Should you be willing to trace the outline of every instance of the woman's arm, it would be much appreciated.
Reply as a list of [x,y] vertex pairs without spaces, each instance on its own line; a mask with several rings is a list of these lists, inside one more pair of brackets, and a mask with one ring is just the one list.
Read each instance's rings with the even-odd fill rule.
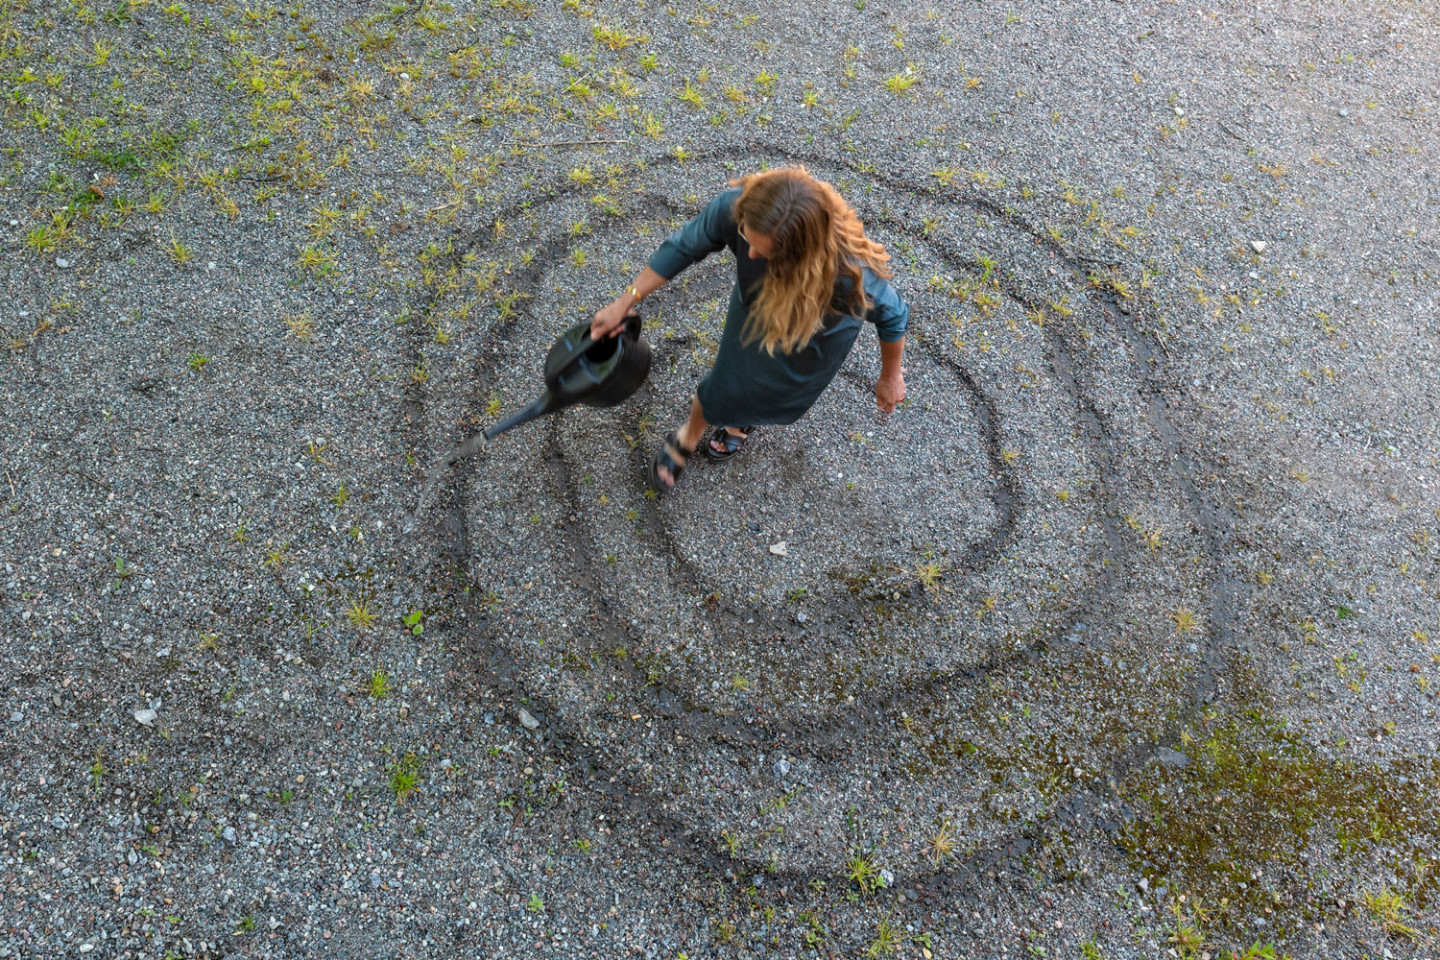
[[625,292],[608,305],[597,312],[591,325],[591,337],[596,340],[615,335],[623,325],[625,319],[632,311],[636,303],[663,286],[667,280],[647,265]]
[[880,345],[882,366],[881,374],[874,391],[879,408],[883,411],[889,413],[906,398],[906,387],[902,364],[904,348],[904,336],[894,341],[881,341]]
[[887,281],[866,270],[866,293],[873,304],[867,318],[875,323],[880,339],[882,370],[874,391],[879,408],[888,414],[907,397],[902,363],[903,359],[905,334],[908,329],[909,308]]
[[708,204],[701,212],[670,235],[650,258],[648,265],[620,297],[597,312],[591,327],[591,336],[596,339],[616,334],[635,304],[692,264],[732,243],[736,229],[732,210],[740,190],[732,189],[723,192]]

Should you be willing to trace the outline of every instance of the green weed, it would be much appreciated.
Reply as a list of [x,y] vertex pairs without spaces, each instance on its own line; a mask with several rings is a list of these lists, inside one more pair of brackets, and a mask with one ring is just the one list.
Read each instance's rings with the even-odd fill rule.
[[399,803],[403,803],[417,790],[421,764],[419,757],[412,751],[408,751],[396,762],[387,767],[389,787]]
[[388,697],[390,690],[390,680],[388,672],[377,667],[371,674],[368,680],[366,692],[371,699],[376,701]]
[[898,95],[909,91],[919,80],[918,74],[913,71],[913,67],[908,67],[904,72],[896,74],[885,80],[882,86],[891,93]]
[[351,603],[345,612],[346,618],[353,628],[359,631],[369,630],[374,625],[376,616],[365,601],[358,600]]

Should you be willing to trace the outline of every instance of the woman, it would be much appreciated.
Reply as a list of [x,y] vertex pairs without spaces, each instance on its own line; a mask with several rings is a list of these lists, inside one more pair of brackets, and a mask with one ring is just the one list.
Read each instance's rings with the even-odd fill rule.
[[686,424],[668,433],[655,453],[650,472],[651,485],[661,494],[673,488],[703,437],[700,452],[712,461],[723,461],[740,452],[754,426],[793,423],[809,409],[842,366],[865,319],[876,324],[881,342],[882,372],[874,390],[879,409],[889,412],[906,398],[902,361],[909,309],[886,281],[891,276],[884,247],[869,240],[856,214],[831,186],[810,176],[803,168],[783,168],[737,179],[698,215],[666,239],[625,293],[596,313],[590,330],[595,338],[617,334],[634,305],[694,263],[726,246],[735,254],[738,274],[714,366],[697,387]]

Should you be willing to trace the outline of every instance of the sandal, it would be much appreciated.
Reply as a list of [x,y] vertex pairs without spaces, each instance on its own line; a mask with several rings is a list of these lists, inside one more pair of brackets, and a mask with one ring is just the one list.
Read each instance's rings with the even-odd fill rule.
[[[670,431],[658,447],[649,467],[649,482],[652,488],[662,495],[674,489],[684,472],[686,463],[679,458],[689,459],[687,453],[681,449],[676,432]],[[658,471],[662,467],[669,471],[671,479],[668,485],[660,478]]]
[[[756,428],[752,426],[731,428],[721,426],[713,428],[707,434],[699,450],[706,459],[712,462],[723,462],[743,451],[751,433]],[[729,429],[741,430],[741,435],[732,434]],[[717,450],[717,444],[721,449]]]

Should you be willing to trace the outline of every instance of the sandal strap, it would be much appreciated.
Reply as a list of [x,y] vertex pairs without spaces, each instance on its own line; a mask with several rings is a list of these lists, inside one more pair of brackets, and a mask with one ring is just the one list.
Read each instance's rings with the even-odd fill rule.
[[[676,455],[684,457],[687,463],[689,459],[694,453],[694,450],[686,451],[680,445],[678,439],[678,434],[674,431],[669,431],[665,437],[663,443],[663,448],[666,456],[673,461]],[[684,467],[684,465],[677,462],[676,465]]]
[[[670,431],[663,440],[657,458],[661,465],[671,472],[672,478],[678,479],[679,473],[685,469],[694,451],[686,452],[680,445],[675,431]],[[677,457],[684,457],[683,463]]]
[[[654,454],[650,466],[650,483],[655,490],[662,494],[674,488],[687,466],[677,460],[677,456],[685,456],[688,462],[689,455],[681,448],[675,431],[669,431]],[[658,470],[663,468],[670,473],[670,480],[667,484],[659,478]]]
[[[749,438],[749,434],[755,427],[738,427],[732,428],[724,426],[718,426],[712,429],[707,438],[708,442],[722,444],[728,456],[734,454],[743,448]],[[730,432],[731,428],[742,432],[738,436]]]

